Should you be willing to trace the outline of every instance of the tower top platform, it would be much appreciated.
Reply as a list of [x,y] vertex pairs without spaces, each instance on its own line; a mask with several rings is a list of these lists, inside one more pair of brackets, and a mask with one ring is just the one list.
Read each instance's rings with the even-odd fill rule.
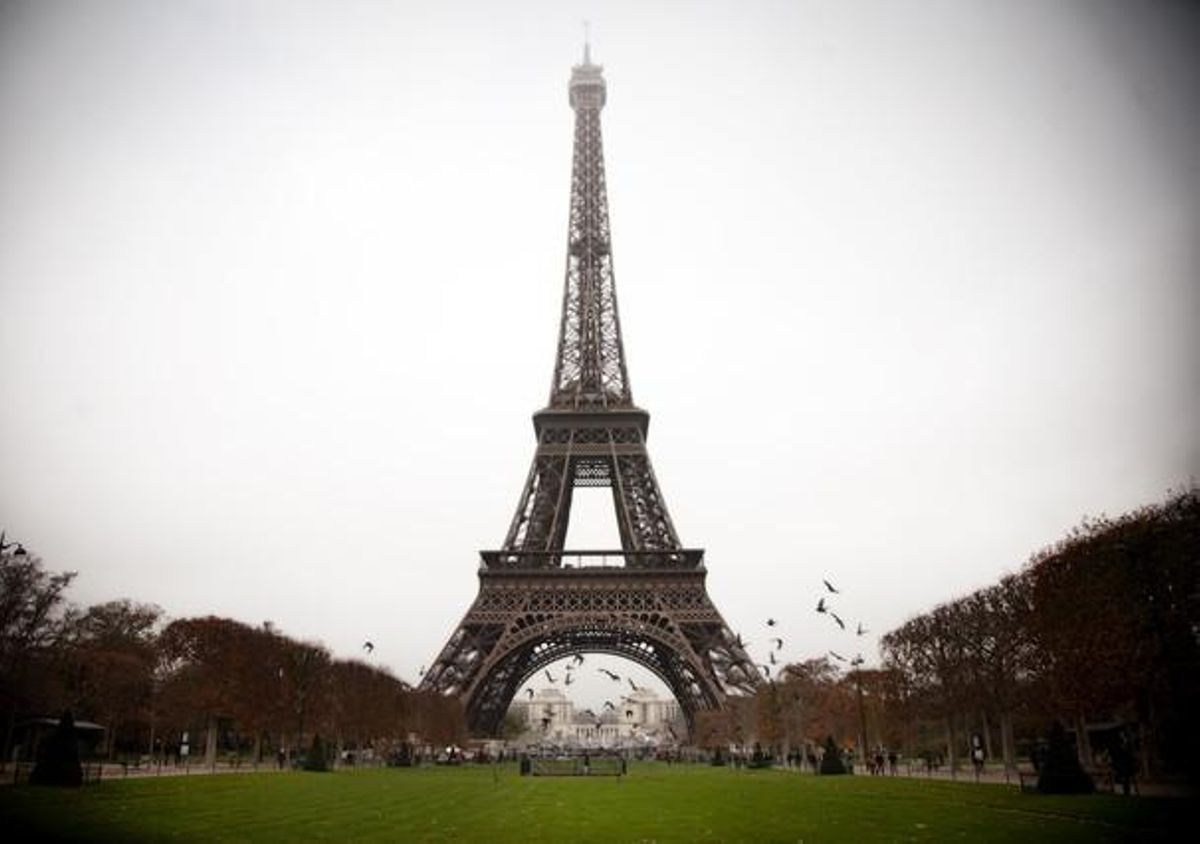
[[590,46],[585,42],[583,60],[581,64],[573,66],[569,87],[569,99],[572,109],[589,108],[601,109],[604,105],[606,100],[606,84],[602,74],[603,66],[591,63]]

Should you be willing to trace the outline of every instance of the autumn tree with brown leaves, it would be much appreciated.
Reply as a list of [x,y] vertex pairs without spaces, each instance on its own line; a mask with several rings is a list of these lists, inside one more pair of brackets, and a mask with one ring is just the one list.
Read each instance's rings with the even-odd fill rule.
[[95,605],[84,611],[70,611],[64,621],[59,653],[69,705],[75,712],[86,712],[107,726],[106,741],[108,756],[113,756],[119,738],[126,729],[138,734],[150,731],[158,626],[162,613],[160,607],[120,600]]
[[61,611],[64,605],[64,592],[75,576],[72,572],[55,574],[45,571],[39,558],[26,552],[19,544],[5,542],[0,535],[0,715],[3,719],[2,759],[11,759],[11,746],[16,717],[19,712],[28,711],[36,705],[35,689],[39,684],[37,674],[43,674],[53,659],[53,651],[61,632]]

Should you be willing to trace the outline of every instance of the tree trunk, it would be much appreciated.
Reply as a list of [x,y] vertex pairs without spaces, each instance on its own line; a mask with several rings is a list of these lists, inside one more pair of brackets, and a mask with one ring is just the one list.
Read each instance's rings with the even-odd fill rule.
[[106,736],[107,752],[106,757],[108,761],[112,761],[115,756],[115,742],[118,724],[116,715],[110,714],[108,719],[110,725],[106,732]]
[[1085,717],[1081,714],[1077,714],[1075,720],[1075,725],[1077,752],[1080,763],[1085,769],[1089,769],[1093,767],[1093,762],[1090,743],[1088,736]]
[[981,716],[982,732],[986,757],[989,760],[993,758],[993,749],[990,724],[986,709],[981,709]]
[[1002,751],[1004,759],[1006,778],[1015,774],[1016,768],[1014,735],[1013,734],[1012,715],[1007,710],[1000,713],[1000,724]]
[[955,714],[952,713],[947,716],[947,745],[948,747],[947,758],[952,779],[956,778],[958,767],[958,739],[955,721]]
[[210,716],[207,724],[205,758],[205,764],[211,768],[215,768],[217,745],[217,723],[215,717]]

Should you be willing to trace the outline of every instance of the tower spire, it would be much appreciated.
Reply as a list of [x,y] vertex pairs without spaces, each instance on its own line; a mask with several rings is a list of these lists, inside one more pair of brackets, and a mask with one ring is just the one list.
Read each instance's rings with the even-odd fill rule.
[[583,21],[584,37],[584,44],[583,65],[591,65],[590,54],[590,41],[589,32],[590,26],[589,21]]
[[585,39],[583,64],[573,67],[569,87],[569,101],[575,113],[575,125],[566,269],[558,346],[549,405],[560,409],[629,408],[633,406],[623,349],[614,280],[600,118],[600,112],[606,101],[606,86],[601,67],[590,62],[590,43]]

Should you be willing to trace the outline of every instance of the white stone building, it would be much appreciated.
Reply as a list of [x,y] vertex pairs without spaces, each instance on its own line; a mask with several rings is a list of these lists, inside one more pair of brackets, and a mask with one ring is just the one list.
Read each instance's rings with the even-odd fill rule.
[[523,719],[527,729],[521,739],[528,743],[548,743],[586,748],[653,746],[675,743],[675,734],[681,730],[675,723],[680,715],[677,702],[672,699],[663,699],[650,689],[639,689],[613,703],[613,707],[596,712],[591,709],[576,710],[572,701],[558,688],[542,688],[526,701],[514,702],[512,709]]

